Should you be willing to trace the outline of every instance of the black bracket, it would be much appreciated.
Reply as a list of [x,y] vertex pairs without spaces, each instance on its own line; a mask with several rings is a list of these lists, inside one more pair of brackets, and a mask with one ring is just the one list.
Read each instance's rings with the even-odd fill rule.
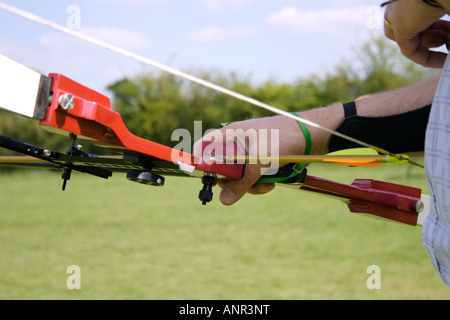
[[213,173],[205,172],[203,177],[202,179],[203,187],[201,191],[199,193],[199,198],[203,205],[205,205],[212,200],[213,196],[212,188],[216,185],[217,181],[215,176]]
[[96,156],[89,154],[83,152],[76,147],[75,146],[75,140],[76,136],[72,138],[72,143],[68,150],[65,154],[32,145],[24,142],[0,135],[0,147],[49,162],[54,163],[57,168],[63,168],[63,190],[64,190],[66,183],[70,178],[71,172],[73,170],[90,174],[107,179],[112,175],[112,171],[106,168],[75,165],[70,163],[71,157],[84,157],[91,158]]
[[131,181],[137,182],[143,184],[155,186],[163,186],[165,181],[165,178],[156,174],[151,172],[151,170],[146,169],[144,170],[128,170],[127,173],[127,179]]

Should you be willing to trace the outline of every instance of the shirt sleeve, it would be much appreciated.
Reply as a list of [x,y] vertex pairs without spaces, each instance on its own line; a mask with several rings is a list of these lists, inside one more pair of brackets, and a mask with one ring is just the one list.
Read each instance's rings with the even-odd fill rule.
[[450,286],[450,59],[447,58],[433,102],[426,133],[425,146],[425,166],[427,179],[430,195],[430,213],[424,223],[422,236],[424,246],[434,266],[446,284]]

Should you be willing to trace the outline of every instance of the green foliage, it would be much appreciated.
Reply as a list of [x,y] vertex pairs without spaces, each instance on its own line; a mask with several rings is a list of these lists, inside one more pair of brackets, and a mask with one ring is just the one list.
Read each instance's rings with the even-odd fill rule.
[[[62,152],[64,152],[70,144],[71,140],[66,136],[55,134],[43,129],[37,121],[0,109],[0,134],[9,137],[20,140],[24,142]],[[0,156],[13,154],[11,151],[1,148],[0,149]]]
[[420,81],[425,77],[437,76],[439,74],[429,69],[425,69],[421,67],[399,54],[397,46],[390,42],[387,42],[382,36],[371,40],[363,45],[358,55],[358,60],[361,64],[362,72],[361,80],[359,80],[360,94],[364,94],[377,92],[394,89],[403,86]]
[[[288,111],[298,111],[322,106],[338,101],[344,102],[352,100],[361,95],[393,89],[417,82],[424,78],[437,75],[437,73],[420,67],[401,56],[396,46],[383,37],[372,39],[355,50],[355,57],[350,61],[344,60],[326,74],[314,74],[297,80],[292,83],[281,83],[273,79],[260,83],[253,83],[250,77],[233,72],[228,73],[218,70],[195,70],[190,72],[201,78]],[[271,113],[215,91],[166,73],[146,72],[128,78],[124,78],[109,85],[107,89],[112,93],[112,107],[120,113],[126,125],[135,135],[171,146],[179,142],[171,141],[171,134],[175,129],[184,128],[192,132],[194,121],[201,120],[203,130],[220,127],[222,123],[272,115]],[[0,112],[0,133],[5,135],[45,147],[64,152],[70,143],[67,137],[49,133],[44,130],[34,121],[4,112]],[[87,143],[82,150],[87,152],[102,152],[98,149]]]
[[[401,56],[396,46],[381,37],[372,39],[355,52],[355,58],[351,61],[343,61],[336,66],[334,70],[323,75],[316,74],[305,78],[301,78],[293,83],[281,83],[272,79],[260,84],[254,84],[249,77],[242,76],[234,72],[228,74],[217,70],[196,71],[192,72],[201,78],[264,102],[289,111],[298,111],[323,106],[338,101],[344,102],[352,100],[361,95],[395,89],[438,74],[420,67]],[[107,87],[114,95],[113,105],[122,115],[126,124],[133,133],[168,145],[175,145],[170,139],[172,131],[178,128],[183,128],[193,131],[193,122],[200,119],[203,123],[203,130],[219,127],[221,123],[272,115],[268,112],[252,106],[246,103],[190,82],[178,79],[173,76],[159,73],[144,73],[131,78],[125,78]]]
[[167,135],[166,128],[173,128],[179,125],[184,112],[183,99],[181,92],[181,88],[182,82],[171,75],[161,75],[157,77],[139,75],[134,80],[124,79],[117,82],[108,87],[114,93],[114,108],[119,111],[125,123],[135,135],[150,139],[159,140]]

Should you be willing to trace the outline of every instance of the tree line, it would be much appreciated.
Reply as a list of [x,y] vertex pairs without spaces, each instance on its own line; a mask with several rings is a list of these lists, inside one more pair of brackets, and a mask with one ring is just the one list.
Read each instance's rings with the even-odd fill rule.
[[[350,101],[362,95],[399,88],[439,74],[436,70],[422,68],[402,57],[395,45],[382,37],[372,39],[354,50],[354,56],[349,60],[344,59],[331,70],[325,73],[317,73],[286,83],[271,79],[261,83],[254,83],[251,77],[234,72],[226,72],[215,69],[189,71],[199,77],[248,96],[288,111],[299,111],[324,106],[337,101],[344,102]],[[171,134],[175,129],[182,128],[193,130],[194,121],[202,120],[203,130],[220,127],[221,123],[274,115],[269,112],[201,86],[166,73],[154,72],[146,72],[118,80],[108,86],[107,90],[111,93],[113,109],[120,113],[126,125],[133,134],[165,145],[174,146],[177,142],[171,140]],[[62,152],[69,146],[70,142],[67,137],[49,133],[41,128],[37,123],[5,111],[0,111],[0,134]],[[97,148],[87,143],[82,147],[85,152],[102,152]],[[10,154],[4,150],[0,150],[0,154]]]

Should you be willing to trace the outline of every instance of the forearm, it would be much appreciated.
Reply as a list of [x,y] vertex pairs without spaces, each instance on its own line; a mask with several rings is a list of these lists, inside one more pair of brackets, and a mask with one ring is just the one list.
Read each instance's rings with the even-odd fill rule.
[[390,91],[364,96],[356,99],[357,111],[358,115],[370,117],[386,116],[399,114],[419,108],[432,103],[432,101],[439,81],[438,77],[409,86]]
[[[382,117],[403,114],[407,112],[421,108],[432,103],[433,97],[437,87],[438,79],[432,79],[406,87],[391,91],[363,96],[355,100],[357,113],[360,117]],[[314,109],[306,112],[298,113],[300,116],[333,130],[337,129],[344,119],[344,113],[342,104],[338,103],[324,108]],[[328,145],[331,135],[319,129],[314,128],[310,128],[312,139],[312,143],[313,153],[322,154],[328,152]],[[301,143],[305,142],[300,138]],[[280,141],[281,144],[286,141]]]
[[[357,112],[358,116],[371,117],[378,117],[396,115],[420,108],[431,103],[438,83],[438,79],[431,79],[426,81],[406,87],[390,91],[368,95],[360,97],[355,100]],[[287,155],[304,154],[305,148],[305,139],[301,130],[296,121],[282,116],[275,116],[267,118],[261,118],[236,122],[226,127],[226,129],[242,129],[245,131],[249,129],[257,130],[264,129],[268,131],[270,136],[271,130],[278,130],[279,136],[279,147],[278,151],[280,155]],[[296,113],[301,117],[333,130],[337,129],[344,119],[343,103],[335,103],[328,106]],[[307,126],[311,135],[312,145],[311,154],[324,154],[328,152],[328,145],[331,134],[320,129]],[[269,135],[268,140],[271,140]]]

